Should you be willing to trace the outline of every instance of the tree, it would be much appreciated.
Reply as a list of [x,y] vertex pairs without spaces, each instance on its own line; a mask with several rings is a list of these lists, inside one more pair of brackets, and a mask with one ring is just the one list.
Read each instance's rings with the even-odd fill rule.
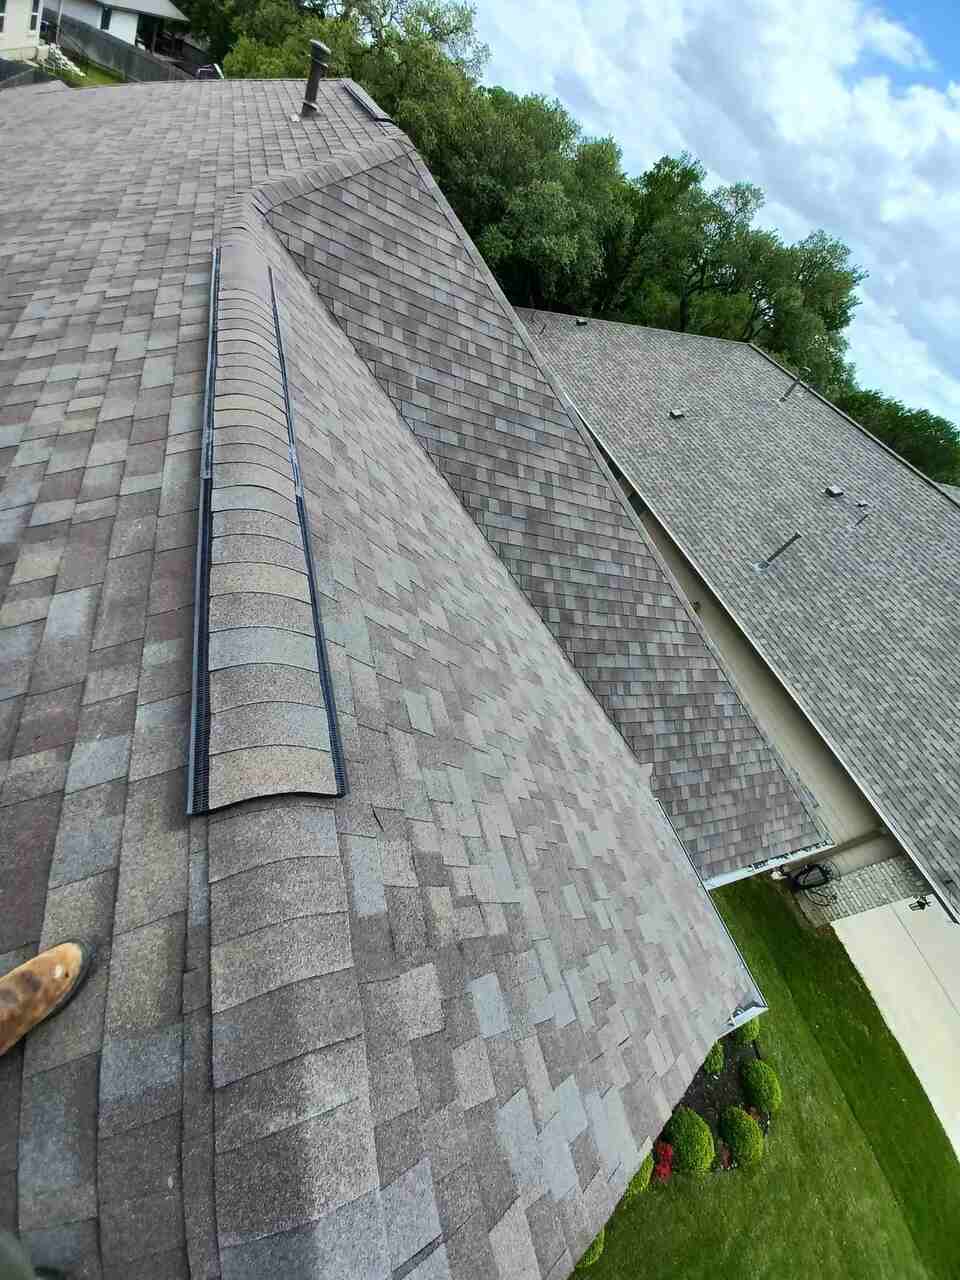
[[946,420],[859,387],[847,358],[846,332],[858,302],[857,288],[865,277],[843,242],[818,229],[793,245],[756,222],[765,194],[748,181],[708,189],[704,167],[689,154],[663,157],[635,179],[624,174],[620,149],[612,138],[583,138],[578,123],[560,102],[478,83],[488,52],[476,37],[473,7],[452,0],[181,0],[196,32],[207,36],[230,77],[307,77],[310,38],[319,38],[331,48],[333,73],[355,78],[411,138],[513,303],[753,342],[796,371],[935,480],[960,479],[960,447],[955,427]]
[[885,396],[879,392],[851,386],[841,391],[836,398],[837,405],[886,444],[934,480],[946,483],[960,483],[960,436],[951,421],[925,410],[909,409],[901,401]]

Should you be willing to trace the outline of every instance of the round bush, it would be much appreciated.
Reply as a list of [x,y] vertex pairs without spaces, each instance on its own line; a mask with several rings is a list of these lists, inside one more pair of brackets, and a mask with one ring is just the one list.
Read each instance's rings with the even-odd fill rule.
[[585,1269],[593,1265],[599,1259],[603,1252],[605,1243],[605,1227],[602,1227],[598,1235],[593,1241],[581,1258],[577,1266],[578,1271]]
[[717,1041],[712,1047],[705,1060],[703,1066],[708,1075],[719,1076],[723,1070],[725,1058],[725,1051],[722,1041]]
[[760,1060],[748,1060],[741,1066],[741,1079],[745,1095],[750,1104],[768,1115],[773,1115],[778,1111],[782,1103],[782,1092],[779,1079],[775,1071],[767,1062]]
[[631,1180],[624,1194],[624,1201],[629,1202],[647,1190],[650,1183],[654,1166],[654,1160],[651,1152],[643,1161],[638,1171]]
[[708,1125],[696,1112],[682,1106],[677,1109],[667,1127],[666,1136],[674,1150],[673,1168],[681,1172],[700,1173],[709,1171],[714,1160],[715,1152],[713,1137]]
[[744,1023],[734,1031],[733,1036],[735,1043],[741,1046],[745,1046],[750,1044],[757,1040],[759,1036],[759,1019],[755,1017]]
[[754,1118],[741,1108],[732,1106],[725,1110],[721,1119],[721,1134],[729,1147],[734,1163],[742,1167],[753,1165],[762,1159],[764,1152],[764,1138],[759,1126]]

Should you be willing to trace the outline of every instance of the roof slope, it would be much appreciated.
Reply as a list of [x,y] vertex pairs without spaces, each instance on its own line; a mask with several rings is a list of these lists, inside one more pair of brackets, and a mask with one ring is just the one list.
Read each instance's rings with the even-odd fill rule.
[[282,182],[263,194],[260,207],[318,291],[641,761],[652,763],[654,786],[705,877],[820,844],[826,835],[749,714],[680,591],[635,519],[591,442],[548,378],[523,328],[417,155],[395,141],[356,153],[348,173],[328,164],[305,176],[295,191]]
[[[741,625],[839,756],[906,849],[960,907],[960,807],[957,802],[956,763],[960,756],[960,596],[960,512],[954,500],[828,403],[803,387],[781,403],[791,375],[750,345],[597,321],[578,327],[571,316],[531,314],[541,348],[624,473]],[[804,536],[762,574],[754,567],[797,530]],[[828,484],[845,489],[842,498],[825,496]],[[685,410],[682,421],[669,418],[673,406]]]
[[[319,120],[290,125],[301,85],[204,82],[37,96],[8,94],[0,107],[13,155],[0,229],[1,737],[0,964],[5,969],[61,936],[90,935],[100,944],[98,968],[71,1005],[0,1062],[0,1140],[0,1225],[22,1231],[37,1261],[108,1280],[136,1273],[202,1277],[565,1277],[603,1220],[711,1041],[757,992],[649,789],[647,776],[342,333],[240,191],[329,157],[381,131],[340,83],[324,83]],[[268,796],[188,819],[185,805],[201,435],[212,247],[223,244],[220,319],[242,290],[261,307],[267,267],[274,271],[305,502],[349,783],[345,798]],[[221,326],[217,356],[230,354],[231,332]],[[236,563],[256,565],[260,543]]]
[[173,21],[187,23],[191,20],[169,0],[128,0],[114,7],[136,13],[150,15]]

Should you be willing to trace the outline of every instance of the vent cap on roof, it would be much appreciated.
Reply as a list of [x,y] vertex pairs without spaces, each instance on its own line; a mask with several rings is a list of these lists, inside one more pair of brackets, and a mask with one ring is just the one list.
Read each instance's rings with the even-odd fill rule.
[[685,419],[685,410],[675,407],[670,409],[669,413],[670,419]]
[[320,80],[325,76],[330,63],[331,51],[327,45],[316,39],[310,41],[311,62],[304,100],[300,112],[301,118],[310,115],[318,110],[317,103],[317,93]]
[[826,487],[824,491],[825,496],[836,498],[843,496],[845,492],[843,488],[839,486],[831,484]]

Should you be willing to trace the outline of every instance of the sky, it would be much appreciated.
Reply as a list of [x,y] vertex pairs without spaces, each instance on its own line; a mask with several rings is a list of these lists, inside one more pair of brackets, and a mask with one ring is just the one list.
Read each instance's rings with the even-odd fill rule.
[[717,182],[751,181],[767,192],[762,221],[793,241],[820,227],[846,241],[870,276],[860,287],[862,302],[847,335],[859,382],[960,422],[960,43],[955,0],[900,0],[882,6],[859,0],[477,0],[477,31],[492,51],[485,80],[514,90],[558,97],[592,136],[612,135],[622,147],[626,172],[639,173],[664,153],[692,152]]

